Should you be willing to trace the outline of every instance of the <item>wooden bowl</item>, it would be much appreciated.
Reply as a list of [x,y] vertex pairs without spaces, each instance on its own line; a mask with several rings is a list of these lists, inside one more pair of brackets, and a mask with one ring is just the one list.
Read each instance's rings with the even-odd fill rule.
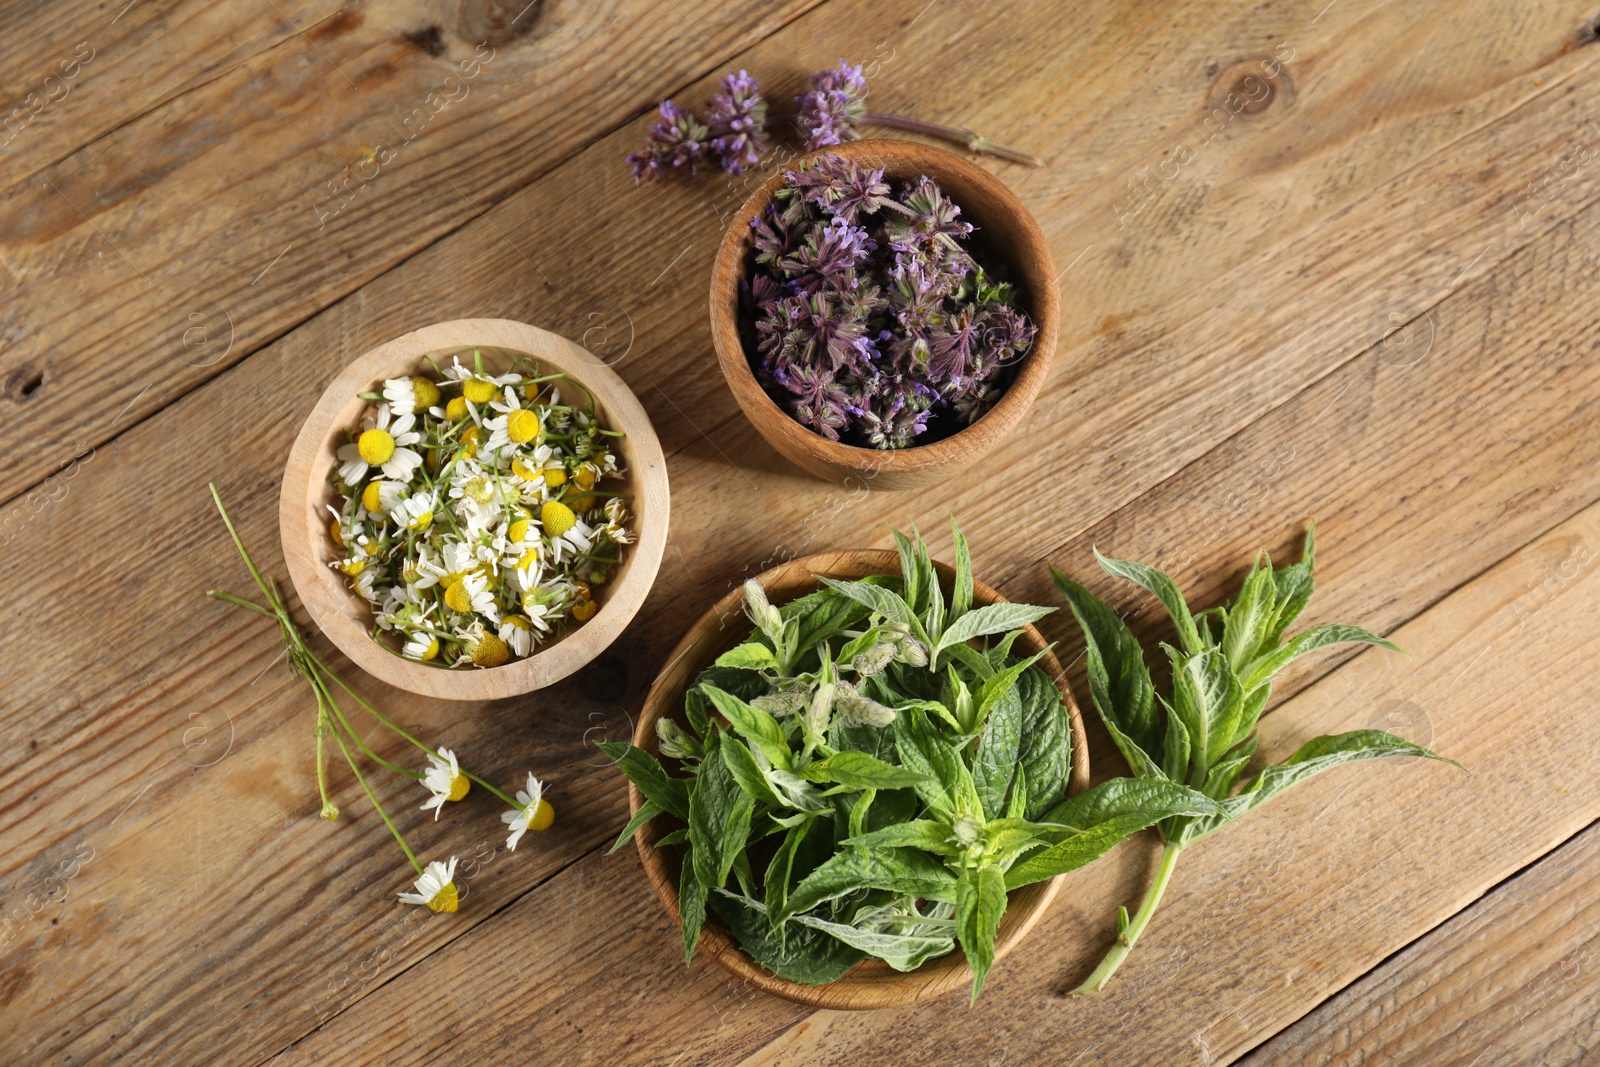
[[735,398],[754,427],[775,449],[805,471],[825,480],[874,489],[911,489],[936,484],[990,451],[1018,425],[1048,376],[1055,350],[1060,315],[1058,282],[1052,256],[1038,224],[1016,195],[999,179],[954,153],[907,140],[871,139],[828,148],[804,158],[825,154],[842,155],[883,171],[887,178],[902,180],[923,175],[933,177],[976,228],[970,241],[980,261],[1000,267],[1018,290],[1019,304],[1037,326],[1037,340],[1015,369],[1007,392],[978,422],[941,440],[901,450],[880,450],[833,442],[798,423],[779,407],[756,380],[741,338],[739,284],[748,273],[754,240],[751,222],[765,210],[783,179],[782,171],[768,179],[745,203],[727,228],[713,264],[710,292],[710,324],[720,367]]
[[[560,336],[520,322],[498,319],[463,319],[426,326],[373,349],[349,364],[328,386],[302,426],[288,457],[280,497],[280,531],[286,566],[295,589],[317,627],[358,667],[380,680],[413,693],[450,700],[489,700],[527,693],[574,673],[613,642],[641,606],[657,574],[668,533],[669,497],[665,462],[660,443],[643,407],[621,378],[592,353]],[[337,465],[336,450],[370,403],[356,394],[380,388],[382,380],[427,369],[420,357],[430,353],[447,365],[452,354],[470,355],[476,347],[484,350],[485,363],[500,371],[513,354],[526,354],[551,370],[565,372],[592,391],[603,423],[626,434],[615,442],[634,496],[630,508],[636,539],[597,596],[601,607],[587,623],[534,654],[494,668],[453,670],[403,659],[373,640],[371,609],[326,562],[333,556],[326,505],[335,504],[336,494],[329,477]]]
[[[960,948],[909,973],[897,972],[881,961],[866,958],[834,983],[819,986],[796,983],[769,973],[744,952],[712,912],[707,917],[695,954],[708,954],[732,974],[769,993],[812,1006],[839,1009],[877,1008],[924,1001],[971,985],[971,973]],[[723,652],[740,643],[752,628],[743,612],[743,590],[735,588],[717,602],[685,635],[648,693],[632,739],[635,745],[658,756],[657,721],[665,716],[683,724],[683,697],[694,678]],[[781,604],[823,587],[816,575],[853,580],[874,574],[900,574],[899,556],[891,550],[829,552],[801,558],[758,575],[772,603]],[[660,816],[641,828],[635,840],[648,879],[674,921],[679,921],[677,884],[684,847],[655,848],[656,841],[671,830]],[[1012,891],[997,935],[996,960],[1014,949],[1041,916],[1057,891],[1058,877]],[[1046,654],[1039,663],[1061,689],[1071,721],[1072,765],[1068,793],[1080,793],[1089,783],[1089,760],[1082,719],[1053,654]],[[1031,625],[1017,643],[1023,653],[1037,652],[1047,644]],[[1005,600],[983,582],[975,582],[975,607]],[[628,787],[631,813],[637,813],[645,799],[631,782]],[[946,586],[953,582],[953,571],[943,564],[936,564]]]

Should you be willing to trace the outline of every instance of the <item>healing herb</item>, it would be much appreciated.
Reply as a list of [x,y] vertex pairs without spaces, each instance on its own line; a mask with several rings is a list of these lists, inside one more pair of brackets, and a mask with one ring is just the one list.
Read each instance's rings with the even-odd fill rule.
[[[683,169],[693,176],[708,157],[714,157],[726,173],[739,174],[760,164],[768,145],[766,122],[768,106],[754,77],[744,70],[724,72],[718,92],[710,99],[704,118],[666,98],[658,103],[658,115],[642,149],[626,157],[637,183],[659,179],[668,169]],[[842,59],[835,68],[810,73],[805,90],[796,97],[798,112],[793,125],[804,135],[806,152],[859,139],[858,125],[879,125],[923,134],[954,142],[970,150],[1034,167],[1042,166],[1044,162],[1032,154],[994,142],[969,130],[904,116],[867,111],[867,84],[860,65],[851,66]]]
[[827,154],[787,173],[766,211],[754,221],[753,265],[742,290],[746,313],[746,346],[763,387],[796,421],[826,438],[886,450],[923,444],[975,423],[997,402],[1009,383],[1010,369],[1032,348],[1037,328],[1018,307],[1014,287],[989,275],[963,244],[974,229],[930,177],[890,185],[880,169],[861,167],[853,160]]
[[1263,552],[1228,605],[1192,614],[1175,582],[1162,571],[1134,562],[1095,556],[1106,573],[1135,582],[1156,595],[1177,627],[1178,647],[1162,644],[1173,675],[1169,696],[1156,695],[1140,646],[1117,613],[1081,586],[1055,571],[1055,579],[1085,634],[1089,685],[1096,708],[1138,781],[1149,784],[1186,783],[1218,803],[1222,810],[1212,815],[1177,815],[1158,823],[1166,847],[1153,882],[1133,918],[1119,908],[1117,942],[1076,993],[1089,995],[1102,989],[1135,944],[1156,909],[1182,849],[1323,770],[1358,760],[1392,756],[1443,759],[1427,749],[1382,731],[1361,730],[1309,740],[1283,764],[1265,767],[1235,796],[1232,791],[1257,747],[1256,724],[1268,701],[1274,676],[1294,658],[1339,643],[1367,643],[1400,652],[1393,643],[1356,626],[1322,625],[1284,641],[1285,630],[1304,609],[1313,594],[1314,530],[1307,530],[1301,562],[1274,570]]
[[1119,779],[1069,798],[1070,719],[1059,689],[1031,657],[1011,654],[1023,628],[1053,610],[1004,602],[977,607],[966,540],[955,530],[956,565],[948,602],[924,542],[896,533],[902,575],[845,581],[823,578],[825,588],[781,606],[770,604],[758,583],[746,583],[746,609],[756,627],[747,639],[702,672],[685,696],[683,722],[660,721],[660,753],[682,773],[676,776],[651,754],[622,742],[601,744],[646,799],[616,843],[619,848],[648,820],[666,815],[679,826],[658,843],[688,843],[679,881],[686,960],[691,956],[708,911],[716,914],[753,958],[781,977],[813,985],[835,980],[867,955],[907,972],[960,946],[972,968],[974,1000],[990,967],[1008,891],[1083,866],[1129,834],[1169,817],[1222,817],[1219,803],[1175,781]]

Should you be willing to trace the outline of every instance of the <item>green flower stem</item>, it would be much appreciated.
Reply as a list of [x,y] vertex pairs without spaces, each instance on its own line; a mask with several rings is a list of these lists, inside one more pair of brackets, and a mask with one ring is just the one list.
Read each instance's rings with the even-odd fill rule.
[[424,773],[401,767],[381,757],[370,748],[345,717],[323,681],[317,678],[312,684],[318,689],[320,698],[325,700],[327,709],[331,709],[338,724],[344,731],[371,759],[390,770],[418,780],[424,777]]
[[216,599],[271,617],[276,617],[276,612],[249,600],[221,590],[207,590],[206,596]]
[[1182,848],[1181,844],[1167,843],[1154,879],[1134,916],[1124,924],[1119,920],[1120,927],[1118,941],[1109,951],[1091,975],[1078,987],[1072,991],[1072,995],[1083,996],[1092,995],[1101,991],[1131,950],[1158,907]]
[[420,877],[424,872],[424,868],[419,862],[373,792],[358,768],[342,738],[335,731],[334,736],[354,775],[409,860]]
[[520,810],[526,807],[507,795],[487,781],[462,768],[461,773],[471,781],[481,786],[508,805],[514,809]]
[[989,155],[1035,168],[1044,166],[1043,161],[1030,153],[992,141],[968,129],[949,126],[909,117],[882,113],[870,112],[861,117],[863,123],[915,132],[963,145],[973,152]]
[[318,696],[318,718],[315,730],[317,780],[324,814],[332,807],[337,810],[331,803],[327,786],[324,747],[324,738],[331,725],[319,691]]

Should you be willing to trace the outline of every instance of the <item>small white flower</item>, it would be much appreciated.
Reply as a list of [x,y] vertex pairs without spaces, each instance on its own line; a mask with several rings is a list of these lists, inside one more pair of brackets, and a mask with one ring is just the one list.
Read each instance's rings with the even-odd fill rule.
[[550,562],[560,564],[566,556],[574,552],[588,552],[593,546],[594,529],[580,519],[575,519],[573,525],[558,537],[548,539],[550,547]]
[[438,655],[439,649],[439,642],[437,638],[425,632],[415,632],[408,637],[402,649],[402,654],[407,658],[422,662],[430,661]]
[[524,616],[514,614],[505,616],[497,631],[499,638],[518,656],[528,656],[534,644],[530,621]]
[[340,447],[336,453],[341,465],[338,473],[346,485],[353,486],[365,476],[370,467],[379,467],[386,478],[403,483],[408,482],[422,463],[422,456],[408,446],[419,443],[422,435],[413,429],[416,415],[408,413],[392,419],[389,403],[379,403],[375,421],[359,435],[357,441]]
[[436,912],[457,912],[459,900],[457,890],[453,883],[453,877],[458,861],[454,856],[446,863],[430,862],[423,873],[414,882],[416,893],[399,893],[400,902],[425,906]]
[[488,590],[487,577],[476,571],[469,571],[446,590],[445,602],[450,609],[462,614],[478,613],[496,624],[500,620],[494,594]]
[[409,530],[416,532],[426,531],[432,525],[436,504],[435,494],[430,491],[422,491],[402,501],[395,507],[389,509],[391,515],[398,524]]
[[516,795],[517,808],[501,814],[502,820],[511,828],[506,847],[513,852],[524,833],[530,829],[541,831],[549,827],[555,818],[553,808],[542,799],[543,784],[529,772],[527,779],[527,789],[518,791]]
[[469,779],[460,772],[457,760],[451,750],[440,748],[437,755],[429,754],[427,758],[430,765],[425,772],[422,783],[432,794],[422,805],[422,810],[434,810],[436,821],[444,803],[448,801],[458,801],[466,795],[470,787]]
[[485,447],[490,452],[497,453],[509,446],[519,446],[538,442],[541,430],[541,420],[537,412],[521,405],[513,388],[507,387],[503,391],[504,400],[491,403],[491,407],[502,414],[486,420],[484,426],[492,432]]

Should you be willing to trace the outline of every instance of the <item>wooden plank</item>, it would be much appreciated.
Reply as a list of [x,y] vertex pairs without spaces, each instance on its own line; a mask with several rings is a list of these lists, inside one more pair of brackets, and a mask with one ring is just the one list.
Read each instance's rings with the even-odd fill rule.
[[[1104,1000],[1052,1007],[1050,993],[1082,976],[1105,945],[1115,907],[1136,897],[1151,855],[1131,848],[1073,877],[1035,946],[1013,961],[1003,989],[951,1029],[947,1004],[867,1015],[810,1015],[755,1063],[976,1062],[1002,1051],[977,1035],[996,1035],[1010,1062],[1110,1062],[1104,1050],[1132,1042],[1117,1062],[1207,1062],[1235,1055],[1595,816],[1595,799],[1571,789],[1545,810],[1541,799],[1580,768],[1600,736],[1537,745],[1526,766],[1510,763],[1515,728],[1543,737],[1586,688],[1583,651],[1600,639],[1600,616],[1588,604],[1600,539],[1593,508],[1518,554],[1517,548],[1600,495],[1600,445],[1583,428],[1600,389],[1600,369],[1579,373],[1561,358],[1535,359],[1582,345],[1587,317],[1561,295],[1582,290],[1596,263],[1588,234],[1600,215],[1597,208],[1444,304],[1434,355],[1357,393],[1370,368],[1353,362],[1051,558],[1087,578],[1077,561],[1090,541],[1140,558],[1163,537],[1195,549],[1184,573],[1224,574],[1247,557],[1257,538],[1283,536],[1296,499],[1313,499],[1334,512],[1323,528],[1323,592],[1307,621],[1364,621],[1385,629],[1434,605],[1395,635],[1412,657],[1362,656],[1272,713],[1265,728],[1266,749],[1279,758],[1311,734],[1368,725],[1395,729],[1466,759],[1475,774],[1461,781],[1430,768],[1385,766],[1328,779],[1208,843],[1186,863],[1183,903],[1168,901],[1164,937],[1151,936]],[[621,900],[646,888],[634,873],[591,856],[417,969],[395,979],[284,1057],[313,1063],[337,1047],[366,1047],[374,1061],[407,1061],[431,1048],[387,1040],[384,1022],[437,982],[478,1006],[452,1034],[454,1053],[492,1048],[556,1010],[607,1024],[553,1039],[545,1055],[694,1063],[756,1051],[763,1017],[774,1028],[794,1018],[790,1006],[764,999],[765,1017],[740,1012],[724,1027],[697,1002],[716,999],[704,973],[671,979],[677,951],[659,917],[603,916],[579,934],[594,969],[571,960],[570,941],[544,952],[539,931],[570,908],[557,886],[575,877],[587,899]],[[1340,479],[1317,463],[1286,464],[1272,493],[1262,495],[1259,468],[1288,439],[1309,455],[1344,455]],[[508,944],[545,980],[505,992],[481,959]],[[1052,602],[1041,560],[1005,585],[1006,596]],[[627,973],[649,997],[622,1017],[608,1015],[614,973]],[[1411,834],[1424,824],[1439,850],[1473,857],[1447,869],[1424,867]],[[1277,939],[1330,897],[1358,902],[1335,920]],[[1364,533],[1361,501],[1388,501],[1384,527],[1408,532],[1387,540]],[[1203,503],[1255,488],[1251,511],[1222,519]],[[1541,426],[1538,437],[1509,442],[1479,425]],[[1530,482],[1530,471],[1556,464],[1569,473],[1561,488]],[[1442,383],[1452,379],[1484,409],[1466,412]],[[1512,695],[1529,717],[1512,724],[1497,712]],[[1068,624],[1049,618],[1042,628],[1077,649]],[[1516,640],[1516,668],[1507,671],[1485,649],[1506,652]],[[1282,972],[1309,958],[1315,973],[1285,983]],[[472,1026],[492,1015],[502,1033],[472,1037]],[[1449,566],[1413,566],[1430,545]],[[979,515],[977,526],[1003,536],[1004,519]],[[1152,1004],[1179,1023],[1146,1027]],[[1463,579],[1514,553],[1485,577],[1457,590]],[[1550,590],[1538,585],[1549,572],[1566,576]]]
[[[1108,426],[1128,416],[1127,449],[1161,459],[1122,470],[1114,453],[1080,466],[1024,437],[997,456],[1005,493],[984,482],[939,499],[855,498],[797,477],[761,450],[742,423],[729,423],[701,442],[685,427],[708,413],[675,387],[685,340],[665,341],[647,363],[637,350],[620,370],[692,446],[673,460],[690,556],[682,548],[616,659],[634,672],[620,702],[581,703],[582,689],[550,692],[527,704],[450,714],[381,694],[404,720],[462,732],[494,772],[512,775],[527,765],[560,783],[561,831],[534,860],[493,867],[478,909],[425,928],[427,937],[390,930],[387,894],[399,886],[395,854],[371,819],[329,834],[313,818],[306,701],[277,673],[249,684],[277,651],[260,627],[196,604],[220,574],[240,574],[204,505],[204,476],[226,468],[225,492],[266,565],[279,568],[269,502],[297,419],[350,352],[479,300],[527,300],[506,263],[468,254],[529,236],[498,214],[407,264],[62,475],[43,493],[0,514],[11,542],[0,569],[14,589],[49,583],[53,624],[70,639],[13,666],[0,733],[9,761],[0,810],[29,814],[4,830],[5,879],[29,893],[80,843],[73,826],[111,826],[102,855],[81,876],[91,922],[25,926],[31,938],[5,977],[19,1011],[46,1018],[54,997],[82,1007],[89,1022],[68,1033],[26,1034],[36,1050],[100,1050],[109,1041],[180,1060],[201,1048],[255,1056],[316,1025],[330,1004],[335,1010],[561,869],[621,825],[621,797],[609,776],[584,767],[586,731],[625,729],[624,709],[685,618],[705,605],[739,567],[810,544],[871,541],[875,520],[912,514],[934,527],[952,502],[970,528],[986,575],[1105,513],[1234,430],[1233,422],[1205,422],[1199,434],[1137,417],[1173,348],[1152,347],[1137,375],[1101,376]],[[1407,235],[1414,218],[1371,224],[1385,200],[1371,193],[1352,221],[1335,219],[1313,236],[1332,242],[1353,225],[1372,262],[1343,268],[1364,287],[1405,265],[1477,254],[1465,245],[1499,222],[1487,205],[1518,187],[1529,160],[1559,159],[1572,128],[1556,91],[1544,92],[1476,139],[1453,145],[1401,191],[1437,209],[1437,231]],[[1176,418],[1201,412],[1247,368],[1263,377],[1237,413],[1239,426],[1349,355],[1341,351],[1311,365],[1293,359],[1304,330],[1248,343],[1260,323],[1219,284],[1166,326],[1175,333],[1204,305],[1215,307],[1208,329],[1228,342],[1193,374],[1213,379]],[[224,773],[174,762],[171,745],[220,702],[231,715],[236,743]],[[592,258],[628,232],[597,191],[571,201]],[[1264,280],[1283,270],[1297,288],[1283,315],[1309,313],[1316,256],[1289,250],[1256,269]],[[170,886],[133,853],[133,842],[198,882],[193,914],[170,918]],[[1459,202],[1422,200],[1422,191],[1483,167],[1498,159],[1503,181]],[[1035,425],[1065,425],[1088,382],[1075,365],[1035,412]],[[665,292],[651,298],[647,331],[668,338],[700,312]],[[80,531],[114,529],[143,507],[148,537],[110,556]],[[563,172],[603,188],[623,147],[621,134]],[[1558,518],[1571,498],[1539,486],[1512,517],[1529,527]],[[218,872],[262,868],[251,915],[240,924],[235,889]],[[1576,304],[1557,307],[1533,338],[1581,338]],[[265,1018],[255,1007],[325,981],[345,984]],[[232,997],[198,1027],[190,989],[207,983]],[[1520,472],[1488,467],[1482,499],[1511,500]],[[326,929],[349,929],[354,951],[334,940],[296,937],[310,907]],[[144,584],[131,607],[106,612],[99,589],[118,588],[131,575]],[[666,216],[649,239],[669,254],[621,269],[659,273],[675,253]],[[463,839],[410,813],[403,825],[429,843]],[[1408,592],[1414,610],[1451,588],[1434,574]],[[629,892],[600,884],[540,917]],[[1532,363],[1515,333],[1491,332],[1497,354]],[[581,271],[562,277],[567,311],[584,311]],[[1517,427],[1566,413],[1517,400]],[[1480,290],[1470,301],[1498,331],[1507,312]],[[1492,538],[1464,546],[1448,540],[1463,566],[1501,544]],[[1587,201],[1590,177],[1580,174],[1559,202],[1560,212]],[[1018,485],[1057,495],[1049,509],[1025,508]],[[1590,379],[1578,377],[1548,403],[1581,403]],[[1361,331],[1338,319],[1334,343],[1359,352]],[[1579,441],[1571,443],[1580,494],[1593,467]],[[217,454],[200,462],[171,442],[216,442]],[[1096,341],[1108,366],[1127,342]],[[532,733],[511,730],[532,709],[540,713]],[[1529,232],[1546,232],[1561,213],[1552,207]],[[702,207],[703,190],[663,191]],[[1590,85],[1581,56],[1564,75]],[[221,810],[262,832],[252,834],[214,816]],[[1498,258],[1493,252],[1464,276],[1469,283]],[[748,1015],[750,1041],[771,1011]],[[821,47],[832,48],[849,23],[840,21]],[[175,571],[173,557],[204,561]],[[641,945],[661,933],[629,933]],[[1394,258],[1371,253],[1398,244]]]
[[30,7],[11,5],[0,13],[0,155],[6,161],[6,183],[14,184],[166,101],[305,31],[313,32],[341,9],[336,0],[293,0],[247,7],[208,0],[119,0],[113,3],[71,0]]
[[1576,1065],[1592,1061],[1600,1039],[1594,1005],[1595,968],[1600,959],[1600,828],[1591,827],[1367,974],[1239,1061],[1252,1067],[1283,1063],[1318,1065],[1414,1062],[1451,1067],[1490,1064]]
[[[0,257],[7,314],[0,324],[0,391],[24,418],[4,421],[0,449],[17,459],[0,474],[2,501],[110,437],[104,422],[86,415],[91,408],[137,421],[468,220],[689,80],[705,74],[819,0],[791,0],[777,6],[721,0],[686,15],[671,5],[619,0],[573,17],[552,5],[471,1],[446,18],[430,4],[408,2],[349,8],[284,36],[280,43],[55,159],[0,195]],[[552,291],[524,262],[516,286],[527,294]],[[167,47],[153,30],[147,50]]]

